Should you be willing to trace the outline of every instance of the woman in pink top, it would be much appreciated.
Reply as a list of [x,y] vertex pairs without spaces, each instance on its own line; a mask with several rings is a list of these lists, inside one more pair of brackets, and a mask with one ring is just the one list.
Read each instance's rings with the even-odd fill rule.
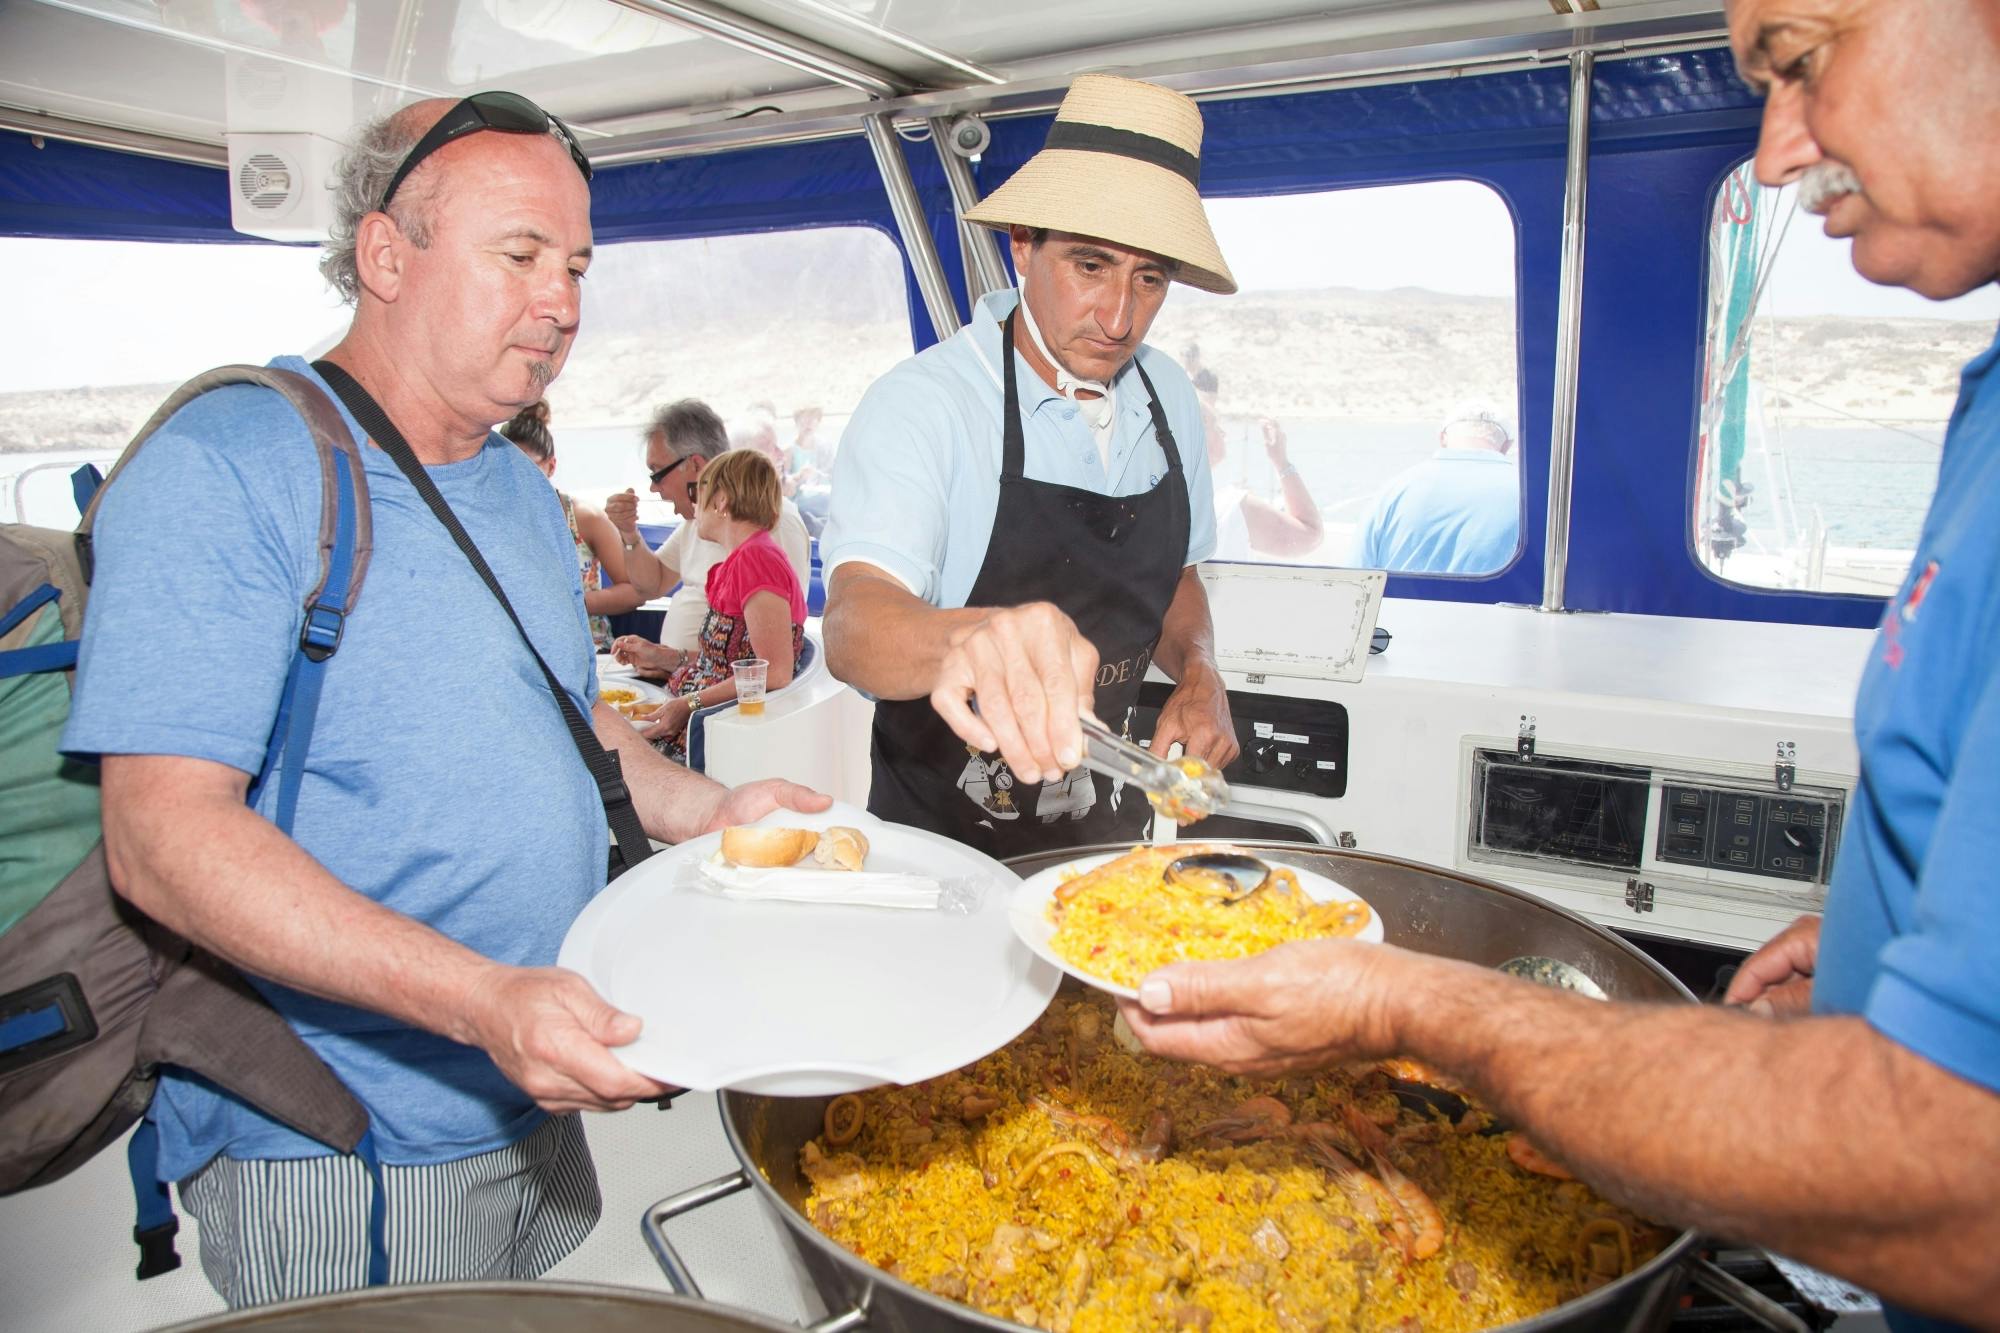
[[774,691],[791,682],[803,649],[807,601],[791,564],[771,534],[780,514],[782,494],[777,470],[763,453],[743,448],[726,452],[703,468],[697,486],[697,535],[724,546],[730,553],[710,569],[705,583],[709,609],[695,658],[669,678],[668,687],[675,696],[656,709],[642,735],[676,759],[685,756],[684,733],[693,710],[735,699],[736,689],[731,663],[749,657],[767,661],[767,689]]

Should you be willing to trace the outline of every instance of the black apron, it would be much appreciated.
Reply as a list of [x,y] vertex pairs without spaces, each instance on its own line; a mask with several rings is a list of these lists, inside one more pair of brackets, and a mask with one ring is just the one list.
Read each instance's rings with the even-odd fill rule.
[[[1071,618],[1100,655],[1093,710],[1114,729],[1128,729],[1136,698],[1185,567],[1190,522],[1188,495],[1178,447],[1148,376],[1133,362],[1148,396],[1153,429],[1166,458],[1166,475],[1146,494],[1115,497],[1024,477],[1025,442],[1016,387],[1015,311],[1003,322],[1004,442],[1000,493],[988,548],[966,606],[1009,607],[1036,601],[1052,602]],[[1144,794],[1082,768],[1026,790],[999,756],[983,754],[956,737],[926,698],[878,702],[874,713],[869,811],[881,818],[938,832],[998,858],[1096,842],[1130,841],[1142,836],[1152,812]]]

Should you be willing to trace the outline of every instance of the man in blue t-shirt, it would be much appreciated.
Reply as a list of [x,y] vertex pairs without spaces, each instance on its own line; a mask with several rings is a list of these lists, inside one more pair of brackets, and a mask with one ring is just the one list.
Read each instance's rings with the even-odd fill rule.
[[1495,410],[1469,405],[1453,412],[1440,431],[1434,456],[1396,477],[1377,495],[1357,529],[1347,563],[1356,567],[1407,573],[1494,574],[1511,563],[1520,542],[1520,488],[1512,435]]
[[[1343,1059],[1409,1054],[1463,1080],[1545,1151],[1609,1196],[1655,1218],[1772,1247],[1879,1291],[1896,1331],[2000,1327],[2000,736],[2000,341],[1967,366],[1943,451],[1938,487],[1908,579],[1886,610],[1855,709],[1861,766],[1824,918],[1800,920],[1745,963],[1722,1008],[1606,1004],[1534,986],[1464,963],[1340,940],[1286,946],[1237,964],[1175,965],[1146,978],[1125,1012],[1138,1037],[1158,1052],[1265,1073]],[[1765,185],[1798,183],[1802,207],[1825,217],[1828,234],[1854,237],[1853,262],[1863,276],[1945,300],[2000,279],[2000,8],[1985,0],[1729,0],[1730,32],[1743,77],[1767,96],[1755,169]]]
[[[306,426],[276,393],[243,385],[202,396],[168,421],[107,490],[94,531],[97,571],[65,750],[101,759],[105,845],[116,888],[142,911],[243,970],[366,1107],[385,1173],[391,1282],[536,1276],[564,1255],[596,1222],[599,1193],[575,1111],[619,1109],[664,1091],[614,1056],[641,1028],[554,961],[567,928],[605,880],[606,813],[532,653],[412,483],[342,410],[365,460],[374,543],[362,593],[328,669],[289,838],[269,820],[277,783],[247,807],[319,565],[320,471]],[[564,126],[517,97],[422,102],[367,126],[339,171],[340,212],[322,270],[356,310],[349,332],[326,356],[379,403],[488,561],[537,651],[604,744],[618,752],[645,831],[666,842],[759,817],[779,805],[823,810],[827,800],[787,782],[727,790],[656,755],[619,714],[599,701],[576,560],[557,497],[530,462],[490,428],[540,397],[563,363],[580,322],[580,280],[592,254],[587,167]],[[363,1164],[292,1132],[202,1081],[166,1072],[149,1116],[159,1129],[159,1172],[199,1220],[203,1270],[232,1306],[353,1287],[367,1280],[371,1188]],[[302,360],[274,364],[318,379]]]

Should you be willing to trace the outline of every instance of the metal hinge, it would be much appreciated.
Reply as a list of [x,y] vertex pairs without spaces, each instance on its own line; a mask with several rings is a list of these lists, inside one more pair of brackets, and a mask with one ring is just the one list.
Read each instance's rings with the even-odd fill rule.
[[1795,762],[1796,756],[1796,747],[1794,742],[1788,740],[1776,742],[1775,778],[1778,789],[1782,792],[1789,792],[1794,784],[1796,772]]
[[1636,913],[1650,913],[1654,907],[1655,888],[1651,883],[1632,878],[1627,878],[1624,900],[1629,908]]
[[1533,757],[1535,750],[1536,716],[1521,714],[1517,734],[1517,757],[1525,759]]
[[1350,831],[1341,831],[1337,836],[1337,845],[1343,849],[1355,849],[1358,845],[1358,841],[1354,833]]

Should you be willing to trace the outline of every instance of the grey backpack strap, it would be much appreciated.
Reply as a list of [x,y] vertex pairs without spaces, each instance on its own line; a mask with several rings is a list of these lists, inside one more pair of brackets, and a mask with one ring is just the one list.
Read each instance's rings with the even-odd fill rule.
[[351,1153],[369,1126],[368,1112],[286,1021],[237,972],[197,950],[169,973],[156,995],[141,1034],[137,1056],[143,1068],[166,1064],[194,1072],[292,1129],[330,1147]]
[[91,500],[76,530],[77,548],[86,580],[94,574],[91,544],[95,517],[106,490],[158,429],[183,407],[208,391],[229,385],[248,384],[266,387],[284,396],[307,424],[319,457],[322,485],[319,539],[320,577],[303,602],[308,606],[316,602],[326,583],[335,543],[337,469],[334,460],[336,452],[347,455],[355,528],[353,570],[343,610],[351,613],[361,589],[372,550],[372,521],[362,455],[335,403],[314,381],[296,372],[248,365],[229,365],[206,371],[176,389],[133,438]]

